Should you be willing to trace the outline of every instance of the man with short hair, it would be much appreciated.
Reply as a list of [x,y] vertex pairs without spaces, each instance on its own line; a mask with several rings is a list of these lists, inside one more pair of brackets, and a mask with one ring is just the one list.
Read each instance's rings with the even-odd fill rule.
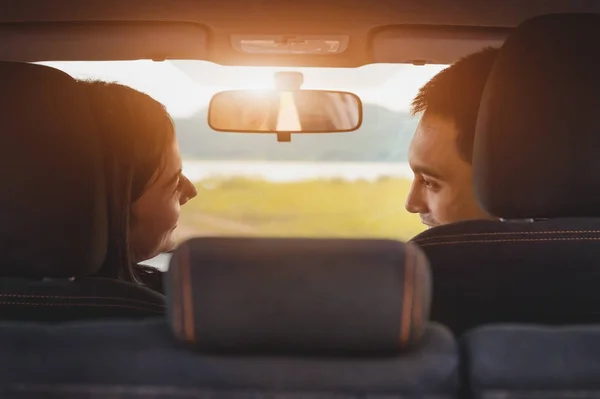
[[412,103],[412,115],[423,114],[409,148],[409,162],[414,174],[414,179],[406,201],[406,209],[412,213],[419,213],[423,224],[431,227],[466,220],[492,218],[481,209],[475,198],[472,180],[472,153],[475,128],[480,101],[487,78],[495,61],[498,50],[493,48],[488,48],[463,58],[440,72],[421,88]]

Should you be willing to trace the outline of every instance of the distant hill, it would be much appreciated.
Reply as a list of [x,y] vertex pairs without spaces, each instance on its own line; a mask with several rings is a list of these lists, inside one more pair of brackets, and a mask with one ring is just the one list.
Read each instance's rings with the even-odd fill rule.
[[408,146],[418,120],[403,112],[395,112],[375,104],[364,104],[363,125],[358,131],[347,133],[292,135],[292,143],[278,143],[274,134],[255,134],[221,133],[213,131],[207,124],[207,108],[200,110],[191,118],[175,120],[181,151],[184,157],[205,160],[248,160],[344,162],[406,162]]

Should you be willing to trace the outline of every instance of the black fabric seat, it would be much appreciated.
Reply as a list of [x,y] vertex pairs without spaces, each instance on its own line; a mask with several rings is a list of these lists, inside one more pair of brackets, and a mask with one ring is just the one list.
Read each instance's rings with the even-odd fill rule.
[[212,397],[238,399],[262,397],[283,398],[455,398],[458,391],[458,348],[452,334],[443,326],[428,323],[430,280],[427,260],[417,247],[389,241],[349,240],[257,239],[205,239],[185,243],[174,253],[166,282],[169,298],[169,320],[53,324],[0,322],[0,396],[24,398],[87,398],[91,397],[148,398]]
[[163,296],[143,287],[111,279],[82,277],[73,280],[69,279],[49,279],[0,278],[0,320],[58,322],[76,320],[107,318],[164,317],[166,310]]
[[175,341],[166,320],[142,321],[105,321],[75,322],[56,325],[0,322],[0,396],[4,398],[181,398],[215,397],[233,399],[246,399],[267,396],[280,399],[299,396],[310,399],[338,397],[349,398],[385,398],[426,397],[453,398],[458,388],[457,370],[459,361],[455,341],[447,329],[435,324],[428,326],[416,350],[394,356],[352,358],[348,357],[304,357],[232,355],[221,356],[196,353]]
[[446,324],[457,334],[480,324],[498,322],[559,324],[580,323],[600,323],[600,225],[600,124],[597,114],[600,109],[600,57],[600,15],[554,15],[535,18],[517,28],[501,49],[483,95],[475,136],[473,166],[475,187],[480,203],[490,213],[504,221],[471,221],[433,228],[412,239],[423,249],[431,262],[434,284],[432,319]]
[[472,221],[443,226],[428,231],[413,239],[431,257],[434,292],[432,307],[432,319],[447,325],[458,335],[474,326],[496,322],[535,323],[555,325],[585,323],[600,323],[600,292],[598,286],[600,279],[600,218],[558,218],[532,223],[512,223],[488,221]]
[[58,321],[94,317],[146,317],[164,314],[164,297],[140,286],[109,280],[85,278],[98,271],[105,259],[107,243],[107,209],[98,132],[86,98],[76,81],[63,72],[40,65],[0,62],[0,78],[2,89],[0,93],[0,157],[3,163],[0,173],[2,188],[0,199],[0,319]]
[[469,392],[474,399],[497,397],[520,399],[543,398],[553,399],[557,398],[572,399],[597,397],[600,392],[600,326],[572,326],[556,327],[513,325],[498,325],[481,327],[467,333],[462,340],[464,359]]

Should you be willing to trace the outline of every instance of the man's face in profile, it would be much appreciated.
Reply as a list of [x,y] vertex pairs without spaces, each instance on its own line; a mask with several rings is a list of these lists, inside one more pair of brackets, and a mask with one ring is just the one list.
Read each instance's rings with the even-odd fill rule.
[[491,218],[480,207],[475,199],[472,178],[472,169],[470,164],[460,156],[456,142],[458,133],[454,123],[449,119],[425,113],[422,118],[417,128],[409,149],[409,162],[414,174],[414,179],[405,205],[407,210],[412,213],[419,213],[423,223],[430,227],[466,220]]

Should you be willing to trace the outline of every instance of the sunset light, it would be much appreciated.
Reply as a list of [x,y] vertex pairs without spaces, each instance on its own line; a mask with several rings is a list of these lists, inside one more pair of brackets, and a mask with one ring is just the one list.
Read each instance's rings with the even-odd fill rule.
[[[163,61],[137,60],[122,61],[42,62],[76,78],[117,82],[146,93],[165,105],[174,122],[183,160],[183,171],[196,187],[199,195],[184,206],[176,233],[179,240],[194,236],[244,235],[263,236],[410,238],[424,229],[419,218],[405,211],[402,203],[410,188],[412,173],[407,162],[407,149],[418,119],[408,114],[411,101],[418,89],[445,66],[435,65],[372,64],[357,68],[296,68],[223,66],[204,61],[182,60]],[[269,125],[270,98],[275,87],[275,72],[296,71],[304,74],[302,89],[343,91],[357,94],[363,102],[362,127],[349,133],[319,134],[293,134],[290,142],[280,143]],[[329,119],[337,129],[350,130],[358,120],[354,107],[341,107],[347,99],[328,102],[315,97],[305,102],[317,108],[303,111],[311,115],[340,114],[338,118]],[[289,92],[278,98],[279,113],[275,123],[278,130],[297,131],[304,122],[298,107],[298,99]],[[209,104],[216,93],[230,90],[253,90],[245,93],[223,93],[209,110]],[[160,255],[151,263],[164,270],[168,262],[168,255]],[[268,134],[251,134],[238,132],[260,132]]]
[[274,88],[273,74],[279,71],[298,71],[303,73],[305,77],[304,89],[325,89],[355,92],[366,103],[378,104],[392,110],[405,110],[411,98],[421,85],[445,66],[438,65],[415,66],[392,64],[377,64],[364,66],[360,68],[303,68],[281,67],[227,67],[203,61],[169,61],[157,62],[149,60],[136,60],[138,61],[50,62],[40,63],[63,70],[77,79],[94,79],[100,76],[105,80],[123,83],[148,94],[164,104],[174,117],[187,117],[193,115],[198,109],[207,106],[212,96],[219,91],[235,89],[247,89],[266,90]]

